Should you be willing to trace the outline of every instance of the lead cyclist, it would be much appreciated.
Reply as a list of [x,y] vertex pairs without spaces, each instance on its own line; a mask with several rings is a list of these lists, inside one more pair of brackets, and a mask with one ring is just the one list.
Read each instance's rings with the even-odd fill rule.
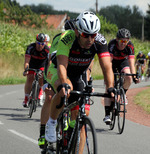
[[[93,60],[95,54],[98,54],[99,64],[102,69],[106,83],[106,88],[113,97],[113,80],[114,82],[112,67],[111,59],[110,55],[108,51],[107,43],[105,39],[102,35],[98,33],[100,29],[100,20],[93,12],[85,11],[78,16],[76,20],[76,26],[75,30],[69,30],[62,33],[59,39],[54,39],[51,47],[50,52],[51,53],[55,51],[55,57],[52,61],[52,63],[48,69],[47,77],[47,81],[51,84],[56,94],[53,97],[50,106],[50,117],[47,123],[46,132],[46,137],[45,135],[46,140],[52,143],[56,141],[56,127],[57,119],[62,110],[64,106],[60,109],[56,109],[56,105],[60,104],[61,99],[65,94],[65,87],[67,84],[70,88],[67,93],[68,98],[71,90],[78,90],[83,91],[85,85],[84,82],[86,82],[82,77],[83,73],[87,70]],[[77,110],[73,110],[71,116],[72,120],[76,119]],[[80,147],[80,151],[82,154],[82,147]],[[76,98],[72,98],[73,102]]]

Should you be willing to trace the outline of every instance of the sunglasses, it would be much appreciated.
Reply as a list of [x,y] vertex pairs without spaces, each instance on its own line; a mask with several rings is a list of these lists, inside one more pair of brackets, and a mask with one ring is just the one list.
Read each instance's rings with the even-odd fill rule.
[[90,38],[92,38],[96,37],[97,33],[93,34],[89,34],[81,32],[82,33],[79,32],[82,37],[87,38],[90,36],[92,37]]
[[41,42],[39,42],[37,41],[36,43],[39,45],[45,45],[44,41],[43,43]]
[[129,41],[127,40],[119,40],[120,43],[127,43]]

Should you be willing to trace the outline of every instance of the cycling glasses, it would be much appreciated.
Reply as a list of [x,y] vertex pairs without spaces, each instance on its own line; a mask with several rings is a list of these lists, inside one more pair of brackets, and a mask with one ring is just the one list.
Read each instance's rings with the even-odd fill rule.
[[45,45],[45,43],[44,42],[40,42],[36,41],[37,44],[40,45]]
[[92,38],[96,37],[97,33],[93,34],[89,34],[81,32],[79,32],[82,37],[87,38],[90,36],[92,37],[90,38]]
[[129,40],[117,40],[121,43],[128,43]]

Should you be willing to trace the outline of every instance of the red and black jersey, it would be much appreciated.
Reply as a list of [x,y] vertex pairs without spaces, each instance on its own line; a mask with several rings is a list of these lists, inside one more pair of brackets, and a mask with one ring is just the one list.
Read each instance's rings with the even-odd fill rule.
[[44,47],[42,51],[37,51],[36,48],[36,43],[31,43],[27,48],[25,55],[26,57],[30,57],[31,58],[30,60],[29,67],[32,68],[38,69],[45,66],[45,63],[48,58],[49,50],[48,46],[46,44]]
[[114,39],[110,41],[108,45],[108,49],[112,58],[115,60],[120,60],[134,58],[134,47],[131,41],[129,41],[127,45],[123,50],[119,50],[117,47],[118,44],[117,43],[116,39]]

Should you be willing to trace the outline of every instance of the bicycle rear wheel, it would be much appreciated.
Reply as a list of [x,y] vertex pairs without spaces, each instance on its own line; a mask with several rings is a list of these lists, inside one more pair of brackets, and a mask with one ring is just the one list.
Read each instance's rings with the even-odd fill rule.
[[[84,117],[83,121],[79,127],[79,128],[76,134],[76,140],[75,142],[76,144],[72,152],[73,154],[77,153],[77,154],[82,151],[84,151],[81,153],[86,154],[97,154],[97,141],[96,132],[94,124],[89,117]],[[81,149],[81,142],[82,140],[82,145],[83,145]],[[80,132],[82,131],[83,133]],[[82,134],[82,139],[81,137]]]
[[124,129],[125,121],[125,115],[126,111],[125,104],[125,93],[122,87],[120,90],[120,99],[118,103],[117,104],[118,109],[117,107],[118,113],[118,128],[119,134],[123,134],[122,133]]

